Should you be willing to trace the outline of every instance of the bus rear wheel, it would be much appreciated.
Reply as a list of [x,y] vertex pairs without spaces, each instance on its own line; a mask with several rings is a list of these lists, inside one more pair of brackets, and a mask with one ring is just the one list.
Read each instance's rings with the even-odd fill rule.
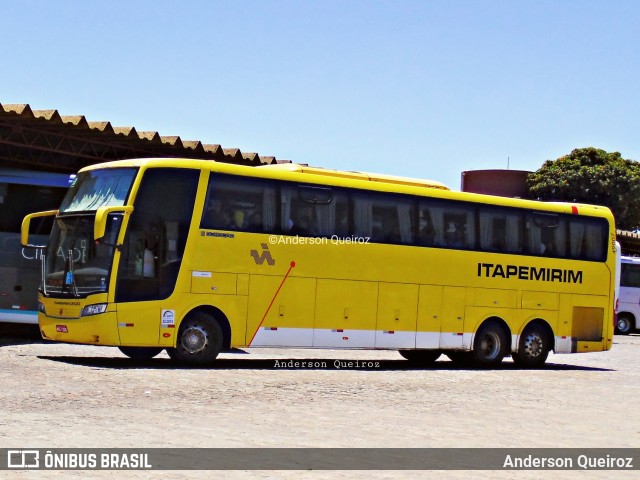
[[162,352],[163,348],[155,347],[117,347],[123,354],[132,359],[141,360],[148,360],[155,357]]
[[475,365],[482,368],[492,368],[498,366],[502,361],[507,352],[507,336],[504,329],[495,321],[489,321],[482,326],[475,335],[474,346],[472,352],[472,359]]
[[182,363],[200,365],[204,365],[212,363],[223,348],[223,332],[218,322],[210,316],[201,312],[196,312],[186,317],[183,321],[179,329],[176,347],[167,349],[167,352],[172,359]]
[[399,350],[400,355],[413,364],[426,366],[427,365],[431,365],[440,357],[441,353],[439,350],[422,350],[418,349],[416,350]]
[[620,314],[617,319],[615,331],[618,334],[624,335],[628,335],[633,329],[633,321],[631,317],[627,314]]
[[528,368],[538,368],[544,365],[551,349],[551,340],[548,333],[545,328],[538,324],[534,324],[527,326],[520,337],[518,352],[512,354],[512,358],[517,365]]

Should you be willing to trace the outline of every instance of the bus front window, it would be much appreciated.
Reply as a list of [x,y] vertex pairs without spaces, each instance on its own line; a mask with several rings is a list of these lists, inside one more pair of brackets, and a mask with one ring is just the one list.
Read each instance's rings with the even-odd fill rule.
[[103,206],[121,206],[125,204],[138,170],[137,168],[110,168],[112,169],[89,170],[79,174],[68,191],[59,209],[60,213],[64,213],[88,211],[94,211]]
[[79,297],[94,293],[106,292],[109,281],[114,252],[114,246],[122,221],[122,214],[111,214],[108,219],[106,233],[102,242],[98,243],[94,242],[93,238],[94,214],[60,217],[56,219],[47,249],[46,260],[44,269],[43,290],[45,294]]

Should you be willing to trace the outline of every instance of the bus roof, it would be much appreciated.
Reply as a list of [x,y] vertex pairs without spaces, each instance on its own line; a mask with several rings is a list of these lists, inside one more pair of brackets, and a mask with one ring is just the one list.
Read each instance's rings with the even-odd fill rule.
[[321,175],[349,179],[354,179],[386,183],[439,189],[444,190],[450,190],[450,188],[443,184],[434,180],[420,179],[383,174],[351,171],[343,171],[318,167],[313,167],[292,163],[288,164],[284,164],[266,165],[258,167],[262,169],[277,170],[282,170],[292,172]]
[[[282,164],[257,167],[253,167],[206,160],[179,158],[145,158],[141,159],[119,160],[85,167],[79,171],[85,171],[103,168],[155,166],[160,167],[169,164],[173,167],[182,168],[208,169],[227,174],[266,178],[281,178],[289,181],[305,181],[312,183],[368,189],[420,195],[455,200],[497,205],[510,207],[536,209],[551,212],[609,217],[613,221],[610,210],[603,206],[564,202],[547,202],[466,192],[453,191],[439,182],[363,172],[350,172],[293,164]],[[303,180],[298,175],[308,176]]]

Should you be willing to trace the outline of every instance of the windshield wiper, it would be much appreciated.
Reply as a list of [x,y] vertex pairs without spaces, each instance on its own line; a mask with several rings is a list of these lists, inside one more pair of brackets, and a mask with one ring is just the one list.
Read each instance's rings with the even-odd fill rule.
[[73,248],[68,250],[68,270],[65,274],[65,284],[71,285],[71,290],[73,295],[77,298],[80,296],[78,292],[77,287],[75,280],[74,268],[73,259]]

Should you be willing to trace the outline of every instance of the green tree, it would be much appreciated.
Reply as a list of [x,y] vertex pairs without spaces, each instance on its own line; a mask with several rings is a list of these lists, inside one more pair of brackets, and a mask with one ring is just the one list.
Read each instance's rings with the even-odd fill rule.
[[602,205],[610,208],[614,214],[617,228],[634,231],[640,227],[640,164],[634,161],[623,159],[618,151],[610,153],[600,149],[589,147],[572,150],[574,151],[553,161],[547,160],[540,169],[528,175],[527,182],[530,198],[548,201],[562,201]]

